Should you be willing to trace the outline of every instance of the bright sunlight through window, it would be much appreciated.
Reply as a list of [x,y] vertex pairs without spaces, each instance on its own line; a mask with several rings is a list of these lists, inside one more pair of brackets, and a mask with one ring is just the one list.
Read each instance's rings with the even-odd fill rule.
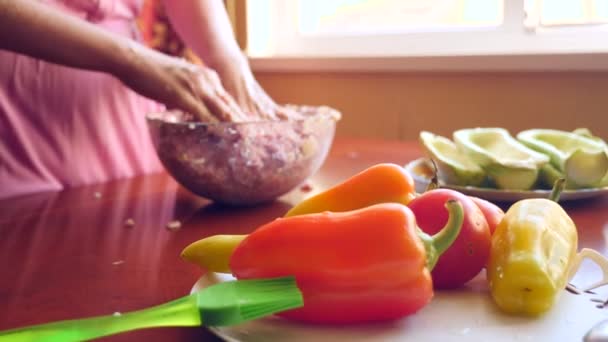
[[608,53],[608,0],[366,0],[248,0],[247,4],[248,22],[248,53],[253,58],[285,57],[302,58],[315,57],[348,58],[462,56],[558,55]]
[[436,31],[455,30],[480,27],[493,27],[501,25],[503,20],[503,0],[430,0],[426,1],[412,0],[379,0],[375,1],[365,0],[307,0],[299,2],[298,14],[299,32],[305,35],[354,34],[402,33],[416,31]]

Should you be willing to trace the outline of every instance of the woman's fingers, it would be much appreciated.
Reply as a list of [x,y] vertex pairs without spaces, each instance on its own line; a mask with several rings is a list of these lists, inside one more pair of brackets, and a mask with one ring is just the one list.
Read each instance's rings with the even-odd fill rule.
[[302,114],[295,110],[295,109],[283,106],[277,106],[276,111],[276,115],[279,120],[299,120],[305,118]]
[[297,118],[297,113],[294,111],[290,111],[276,104],[257,82],[253,85],[254,95],[257,111],[259,115],[269,120],[288,120]]
[[232,97],[226,92],[216,72],[210,69],[205,69],[201,68],[198,75],[199,95],[205,104],[216,117],[220,121],[241,122],[248,121],[247,116]]
[[246,116],[245,119],[249,121],[259,121],[278,120],[276,113],[276,104],[260,87],[251,70],[246,57],[242,53],[237,53],[212,63],[219,74],[218,78],[221,82],[223,88],[230,96],[233,101],[228,101],[229,106],[233,106],[233,102],[240,108],[242,113]]
[[215,123],[219,121],[217,117],[212,114],[212,113],[199,98],[195,97],[190,94],[186,94],[181,101],[180,109],[188,113],[192,114],[197,121],[205,122],[210,123]]
[[[213,71],[200,66],[196,66],[192,64],[177,63],[172,67],[168,69],[172,79],[170,92],[174,92],[175,101],[169,103],[174,107],[189,113],[195,117],[198,121],[214,123],[218,122],[239,121],[244,121],[244,116],[241,112],[238,106],[225,92],[221,86],[221,83]],[[235,104],[230,106],[230,101]]]
[[216,122],[218,121],[208,108],[207,108],[202,100],[198,95],[196,83],[192,79],[190,75],[193,69],[188,66],[177,64],[176,66],[168,68],[169,74],[165,87],[167,90],[168,96],[170,100],[164,102],[169,109],[178,109],[183,111],[194,117],[197,121],[206,122]]

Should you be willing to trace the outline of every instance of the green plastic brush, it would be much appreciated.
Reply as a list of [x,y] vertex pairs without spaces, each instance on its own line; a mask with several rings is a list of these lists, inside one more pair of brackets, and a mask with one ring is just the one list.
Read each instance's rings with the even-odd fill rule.
[[20,342],[25,341],[81,341],[138,329],[158,327],[193,326],[221,326],[232,325],[303,306],[302,295],[293,277],[281,277],[265,279],[242,280],[219,283],[187,296],[150,308],[122,314],[62,321],[8,330],[0,332],[0,341]]

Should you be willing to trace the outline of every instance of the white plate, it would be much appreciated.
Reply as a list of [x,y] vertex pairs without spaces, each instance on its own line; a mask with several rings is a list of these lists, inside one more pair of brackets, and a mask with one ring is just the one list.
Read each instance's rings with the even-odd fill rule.
[[[440,184],[440,187],[452,189],[473,196],[483,198],[490,201],[505,202],[515,202],[523,199],[532,198],[548,198],[552,190],[531,190],[527,191],[513,190],[502,190],[469,186],[463,186],[444,184]],[[430,181],[429,175],[422,170],[428,168],[428,160],[424,158],[419,158],[405,165],[405,169],[411,174],[414,179],[417,192],[423,192],[426,188]],[[608,194],[608,186],[601,188],[594,188],[574,190],[564,190],[560,196],[560,202],[567,201],[586,199]]]
[[[575,295],[564,291],[555,305],[546,315],[536,318],[517,317],[503,314],[497,310],[486,289],[485,275],[482,273],[467,284],[465,288],[459,290],[436,292],[432,302],[415,314],[401,320],[380,324],[349,326],[326,326],[299,324],[276,317],[264,318],[229,327],[213,327],[209,329],[226,341],[252,342],[273,341],[308,342],[331,341],[383,341],[478,341],[581,341],[586,332],[594,325],[600,321],[608,318],[608,309],[598,309],[591,298],[605,298],[606,294],[600,292],[596,295],[586,294]],[[192,293],[215,283],[234,279],[231,275],[210,273],[200,278],[192,289]]]

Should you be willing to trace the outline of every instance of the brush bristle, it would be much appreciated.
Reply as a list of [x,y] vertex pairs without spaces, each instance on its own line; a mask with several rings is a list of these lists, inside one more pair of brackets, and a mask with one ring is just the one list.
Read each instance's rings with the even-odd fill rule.
[[240,311],[243,318],[247,320],[255,319],[261,317],[268,315],[277,313],[291,309],[294,309],[302,306],[302,302],[301,298],[285,298],[280,301],[274,301],[266,303],[251,304],[247,305],[241,307]]
[[302,295],[296,284],[294,277],[285,277],[281,278],[277,278],[258,280],[244,281],[243,286],[238,287],[240,297],[247,300],[241,303],[240,312],[244,319],[253,319],[282,311],[299,307],[303,305]]
[[290,277],[269,278],[259,279],[251,279],[235,281],[234,284],[238,291],[247,292],[248,297],[249,296],[257,295],[266,296],[273,293],[282,293],[285,291],[290,291],[290,293],[300,293],[294,277],[290,276]]
[[208,325],[231,325],[277,313],[283,311],[303,306],[302,294],[297,286],[295,278],[290,276],[277,278],[241,280],[217,284],[202,291],[199,303],[203,324]]

